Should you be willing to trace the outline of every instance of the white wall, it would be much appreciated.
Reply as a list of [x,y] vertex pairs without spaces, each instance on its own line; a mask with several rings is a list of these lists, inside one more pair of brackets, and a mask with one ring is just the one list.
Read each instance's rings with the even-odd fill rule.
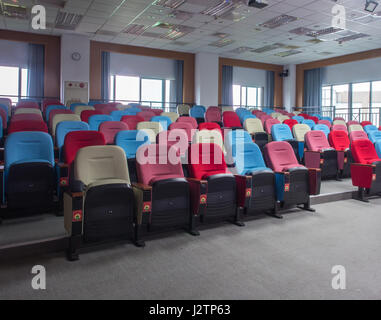
[[361,82],[373,80],[381,80],[381,58],[374,58],[365,60],[347,63],[330,66],[324,68],[323,75],[323,84],[338,84],[354,82]]
[[169,59],[134,55],[128,54],[110,53],[110,71],[112,75],[119,74],[117,75],[134,76],[175,80],[175,64],[173,59]]
[[0,40],[0,65],[5,66],[23,67],[27,67],[28,61],[28,43],[24,42],[10,41],[4,40]]
[[[63,99],[63,90],[65,81],[78,81],[89,82],[90,78],[89,74],[90,66],[90,40],[88,37],[84,36],[69,34],[64,34],[61,38],[61,99]],[[80,61],[74,61],[71,57],[74,52],[80,53],[81,57]]]
[[284,70],[289,70],[289,75],[290,76],[283,78],[283,105],[287,111],[291,112],[295,106],[296,102],[296,65],[294,64],[292,65],[288,65],[284,66]]
[[266,85],[266,70],[255,69],[251,68],[233,67],[233,84],[235,85],[248,86],[261,87],[265,87]]
[[202,105],[206,107],[218,105],[218,94],[219,72],[219,59],[218,55],[214,54],[206,53],[197,53],[195,60],[195,95],[196,103]]

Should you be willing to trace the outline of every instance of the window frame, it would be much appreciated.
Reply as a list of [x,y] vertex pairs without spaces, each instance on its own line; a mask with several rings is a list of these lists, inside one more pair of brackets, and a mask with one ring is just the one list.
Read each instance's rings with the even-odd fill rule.
[[[240,97],[239,102],[240,100],[239,106],[235,105],[234,107],[238,107],[240,108],[245,107],[243,108],[254,107],[262,107],[263,105],[263,99],[264,95],[263,94],[264,89],[263,87],[259,87],[243,85],[236,84],[236,85],[233,84],[233,86],[238,86],[240,87]],[[256,105],[248,105],[248,95],[249,89],[255,89],[256,95]],[[241,103],[243,102],[243,91],[247,92],[246,93],[245,96],[246,100],[245,98],[246,103],[245,104]],[[259,90],[263,91],[262,92],[261,94],[259,94]]]
[[[17,95],[10,95],[2,94],[0,90],[0,97],[10,98],[12,101],[12,103],[18,103],[21,99],[29,97],[27,95],[25,96],[22,95],[23,89],[23,85],[22,87],[23,81],[23,70],[27,70],[26,77],[28,77],[28,72],[29,72],[28,68],[18,66],[18,67],[6,65],[0,65],[0,67],[11,68],[18,69],[18,78],[17,91]],[[28,90],[28,88],[27,87],[26,88],[26,94]],[[26,82],[26,86],[27,86],[28,86],[28,83]],[[27,79],[25,80],[28,81]]]

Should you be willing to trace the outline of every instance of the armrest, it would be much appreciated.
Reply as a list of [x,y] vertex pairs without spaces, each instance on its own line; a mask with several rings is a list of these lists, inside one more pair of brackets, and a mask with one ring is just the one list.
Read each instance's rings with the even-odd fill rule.
[[83,216],[84,215],[83,208],[83,200],[84,192],[64,192],[64,202],[63,200],[64,208],[64,222],[65,228],[70,236],[78,236],[82,234],[82,230]]
[[56,146],[54,146],[54,158],[57,159],[59,158],[59,148]]
[[68,164],[60,162],[59,162],[56,164],[59,169],[59,183],[60,187],[67,187],[69,184],[69,168]]
[[201,180],[193,178],[187,178],[187,180],[190,186],[191,207],[192,213],[194,216],[203,215],[205,211],[207,204],[207,192],[208,182],[205,180]]
[[324,162],[324,159],[321,157],[322,153],[317,151],[312,151],[306,150],[304,153],[304,162],[307,168],[320,168],[321,164],[325,163]]
[[312,195],[316,195],[320,194],[321,184],[321,169],[317,168],[308,168],[309,178],[309,194]]
[[4,148],[0,148],[0,161],[3,161],[4,159]]
[[237,194],[237,203],[239,207],[245,207],[245,208],[249,207],[249,203],[251,198],[252,192],[252,186],[251,182],[252,180],[252,176],[240,175],[235,175],[236,180]]
[[150,191],[152,190],[152,186],[147,185],[140,183],[134,183],[136,182],[132,183],[132,186],[143,191]]
[[149,225],[151,221],[152,201],[152,187],[148,185],[145,185],[141,183],[132,183],[132,186],[135,198],[136,208],[136,217],[138,225],[145,224]]
[[376,166],[371,164],[366,164],[352,163],[351,166],[351,170],[352,184],[357,187],[360,187],[370,189],[372,185],[373,181],[377,180],[376,171]]

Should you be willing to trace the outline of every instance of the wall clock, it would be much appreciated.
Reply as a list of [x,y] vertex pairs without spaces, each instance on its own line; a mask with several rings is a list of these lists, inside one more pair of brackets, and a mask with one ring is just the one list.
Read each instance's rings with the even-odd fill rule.
[[79,61],[81,58],[81,54],[77,52],[73,52],[75,53],[72,53],[71,58],[75,61]]

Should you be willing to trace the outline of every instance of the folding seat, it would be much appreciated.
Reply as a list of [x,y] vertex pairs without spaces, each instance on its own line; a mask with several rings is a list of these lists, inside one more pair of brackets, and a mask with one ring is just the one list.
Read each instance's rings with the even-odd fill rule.
[[310,211],[315,211],[310,206],[310,195],[315,195],[320,193],[321,177],[321,173],[320,169],[308,169],[304,166],[300,165],[297,160],[290,144],[283,141],[274,141],[269,143],[265,146],[264,153],[267,165],[275,172],[276,178],[277,198],[283,208],[287,208],[293,206],[303,205],[304,206],[299,208]]
[[[154,112],[156,116],[160,116],[164,111],[161,109],[152,109],[150,110]],[[177,118],[178,116],[176,112]]]
[[204,118],[206,110],[207,109],[203,106],[199,105],[194,105],[190,110],[190,116],[196,119],[197,123],[199,123],[204,122]]
[[0,103],[1,105],[5,105],[6,106],[8,111],[8,115],[11,116],[12,108],[12,100],[8,98],[1,98],[0,96]]
[[[4,195],[3,204],[6,204],[8,209],[13,210],[25,210],[30,213],[39,212],[52,208],[53,204],[54,178],[54,168],[55,164],[52,138],[46,132],[16,132],[8,135],[5,144],[5,153],[4,176],[0,178],[4,183]],[[3,198],[3,191],[1,195]]]
[[336,120],[343,121],[345,122],[345,119],[342,117],[336,117],[332,120],[334,121],[338,121]]
[[264,115],[259,117],[262,123],[262,124],[264,128],[265,124],[266,120],[270,119],[274,119],[270,116],[268,115]]
[[121,121],[126,123],[129,128],[129,130],[136,130],[137,126],[137,124],[144,121],[145,120],[141,117],[136,115],[134,116],[130,115],[132,116],[127,115],[129,116],[123,116],[121,120]]
[[250,113],[247,114],[245,114],[240,117],[241,124],[243,125],[246,120],[249,119],[254,119],[257,117]]
[[298,115],[304,118],[304,119],[308,119],[309,117],[309,115],[305,113],[301,113]]
[[216,130],[220,132],[223,137],[223,133],[221,129],[221,128],[218,123],[214,122],[203,122],[205,123],[200,123],[199,128],[200,132],[202,130]]
[[351,132],[358,131],[364,131],[363,127],[359,124],[351,124],[353,125],[348,125],[348,129],[349,135]]
[[[320,114],[312,114],[310,118],[314,117],[317,118],[317,121],[321,119],[322,118]],[[315,122],[315,119],[311,119],[314,120]]]
[[56,109],[58,110],[52,110],[49,114],[48,123],[48,127],[51,128],[52,126],[53,119],[56,115],[61,114],[73,114],[73,112],[72,111],[68,109],[64,110]]
[[331,147],[324,132],[319,130],[315,131],[311,131],[306,133],[305,138],[305,144],[307,148],[304,153],[304,162],[307,168],[312,168],[321,169],[321,175],[322,179],[334,178],[339,179],[339,172],[337,151]]
[[15,109],[14,114],[14,115],[21,114],[38,114],[42,116],[42,114],[40,110],[39,109],[31,108],[17,108],[19,109]]
[[346,125],[338,124],[334,124],[333,126],[332,124],[331,131],[345,131],[348,135],[348,130]]
[[277,118],[280,123],[282,123],[287,120],[291,120],[290,119],[289,117],[285,115],[282,115]]
[[333,121],[333,125],[345,125],[346,127],[346,121],[340,118],[341,119],[337,119]]
[[331,122],[327,120],[319,120],[318,124],[321,125],[326,125],[329,129],[330,131],[331,127]]
[[91,99],[88,103],[89,106],[95,106],[93,105],[104,103],[102,101],[92,100]]
[[57,148],[58,146],[59,154],[59,160],[63,162],[63,148],[65,140],[66,135],[70,132],[77,131],[87,131],[89,130],[89,126],[86,122],[78,121],[63,121],[59,123],[58,123],[56,127],[56,137],[55,135],[56,143]]
[[301,158],[299,158],[299,146],[298,141],[295,140],[289,127],[285,124],[274,124],[271,129],[271,133],[273,141],[285,141],[289,143],[290,143],[299,162],[300,160],[301,162]]
[[294,119],[287,119],[283,121],[283,124],[285,124],[289,126],[290,130],[292,130],[293,126],[296,124],[298,124],[298,121]]
[[354,161],[351,165],[352,185],[358,187],[358,197],[360,201],[368,202],[367,197],[381,194],[381,160],[377,153],[374,144],[369,140],[357,140],[352,142],[351,150]]
[[[0,109],[4,111],[7,115],[8,118],[10,115],[10,111],[7,105],[0,102]],[[1,97],[0,99],[1,101]]]
[[18,115],[13,115],[10,122],[23,121],[43,121],[43,119],[41,115],[35,114],[16,114]]
[[364,139],[368,139],[368,136],[365,131],[354,131],[352,132],[351,132],[349,136],[350,140],[350,144],[351,143],[356,140]]
[[143,122],[139,122],[137,125],[137,130],[141,130],[145,131],[148,135],[151,143],[155,143],[156,141],[156,137],[159,132],[163,131],[163,129],[160,123],[156,122],[153,122],[145,121]]
[[187,133],[184,130],[180,129],[171,129],[173,130],[166,131],[162,131],[157,135],[156,139],[156,143],[162,146],[164,145],[171,146],[175,146],[178,150],[182,160],[186,160],[185,156],[189,146],[188,137]]
[[115,144],[123,149],[126,155],[129,170],[130,178],[131,182],[137,182],[136,159],[136,155],[137,151],[141,146],[146,144],[150,144],[149,135],[145,132],[141,130],[140,131],[136,130],[130,130],[126,131],[119,131],[115,137]]
[[172,123],[178,121],[176,120],[180,117],[179,116],[177,113],[173,112],[164,112],[160,114],[162,115],[160,116],[163,116],[168,117],[171,121]]
[[222,106],[221,109],[222,113],[226,111],[234,111],[234,108],[231,106]]
[[379,140],[381,140],[381,131],[371,131],[368,136],[369,140],[373,143],[375,143]]
[[113,121],[112,117],[108,115],[104,114],[99,114],[101,115],[93,115],[89,117],[88,122],[90,129],[91,130],[98,131],[99,129],[100,124],[107,121]]
[[218,107],[211,106],[206,110],[205,117],[205,121],[208,122],[215,122],[219,124],[221,127],[222,123],[222,116],[221,109]]
[[59,123],[63,121],[81,121],[81,119],[78,115],[72,114],[58,114],[54,116],[52,120],[52,125],[50,128],[50,133],[51,133],[54,138],[55,136],[56,128],[58,124]]
[[8,118],[8,113],[5,109],[1,108],[0,109],[0,116],[2,124],[2,128],[5,129],[7,128]]
[[318,124],[319,118],[315,116],[310,116],[308,120],[312,120],[314,122],[314,126],[316,124]]
[[103,115],[104,113],[102,111],[98,110],[83,110],[80,115],[81,121],[87,122],[87,123],[89,122],[89,118],[94,115]]
[[238,174],[237,173],[234,168],[235,162],[235,154],[237,153],[235,149],[237,146],[242,147],[243,144],[248,143],[254,143],[251,136],[247,131],[241,129],[239,130],[231,130],[227,133],[226,138],[224,142],[224,144],[226,152],[225,160],[230,169],[234,174]]
[[137,114],[139,116],[143,118],[145,122],[146,121],[150,121],[153,116],[154,118],[155,114],[155,113],[149,110],[145,111],[142,111]]
[[193,129],[197,129],[198,128],[198,124],[196,119],[192,117],[179,117],[176,122],[185,122],[189,123],[192,127]]
[[192,126],[190,123],[184,122],[174,122],[176,123],[172,123],[169,127],[169,130],[183,130],[186,134],[188,138],[188,142],[191,142],[193,138],[193,136],[196,131]]
[[137,113],[138,112],[131,111],[127,109],[123,110],[119,110],[111,112],[110,116],[113,118],[113,121],[121,121],[122,117],[128,115],[136,115]]
[[296,120],[298,123],[302,123],[304,119],[302,116],[294,116],[292,119]]
[[39,131],[43,132],[48,133],[48,129],[46,124],[44,121],[30,120],[21,120],[17,121],[11,121],[8,128],[8,134],[24,131]]
[[267,119],[265,122],[265,130],[270,136],[271,134],[271,130],[272,126],[276,124],[280,124],[279,120],[274,118],[275,119]]
[[115,137],[118,132],[126,130],[129,130],[128,126],[126,123],[118,121],[104,121],[106,122],[102,122],[99,126],[99,132],[103,133],[103,134],[105,138],[106,144],[114,144],[115,140]]
[[80,116],[81,116],[82,111],[89,110],[93,110],[93,111],[95,110],[94,107],[90,106],[80,105],[74,108],[74,113]]
[[378,131],[378,128],[374,125],[365,125],[367,126],[363,127],[365,132],[369,135],[372,131]]
[[339,130],[333,130],[329,135],[329,142],[332,147],[338,152],[338,160],[339,170],[341,170],[341,177],[350,177],[350,165],[352,161],[352,156],[350,150],[350,141],[347,132]]
[[140,103],[129,103],[128,105],[132,108],[140,108],[141,107]]
[[192,143],[195,144],[215,144],[219,146],[223,151],[225,151],[223,137],[220,131],[216,130],[201,130],[203,131],[198,131],[194,134]]
[[74,102],[70,104],[70,110],[74,112],[76,107],[79,106],[88,106],[84,103],[80,102]]
[[265,145],[269,142],[269,135],[264,131],[262,123],[260,119],[247,119],[244,124],[244,128],[252,137],[254,141],[259,147],[262,151]]
[[277,118],[282,115],[281,113],[277,112],[273,112],[272,114],[271,112],[271,117],[275,119],[279,119]]
[[177,110],[180,117],[183,116],[189,116],[190,108],[190,106],[186,104],[181,104],[177,106]]
[[299,159],[303,159],[304,153],[305,138],[305,134],[310,131],[311,131],[311,128],[306,124],[298,124],[293,127],[293,135],[296,140],[297,142],[298,140],[298,149]]
[[313,120],[309,119],[304,119],[302,122],[302,124],[306,124],[307,125],[312,129],[314,127],[315,123]]
[[164,130],[168,130],[169,125],[172,123],[171,119],[169,117],[165,116],[155,116],[150,120],[153,122],[159,122]]
[[[126,157],[122,149],[116,146],[90,146],[80,149],[77,153],[73,167],[73,177],[70,182],[70,188],[64,195],[64,204],[65,228],[69,236],[69,245],[67,251],[67,256],[70,261],[78,260],[78,251],[82,245],[95,244],[117,239],[127,239],[136,240],[134,233],[134,225],[136,221],[134,209],[134,193],[130,183],[127,165]],[[144,245],[140,241],[139,246]]]
[[64,105],[57,99],[44,99],[42,102],[42,110],[44,114],[46,109],[49,105]]
[[53,110],[70,110],[64,106],[60,105],[50,105],[46,108],[45,115],[45,121],[47,121],[48,123],[50,112]]
[[16,108],[14,109],[21,108],[31,108],[40,109],[39,104],[37,102],[33,101],[20,101],[16,104]]
[[322,116],[324,117],[321,117],[320,121],[323,120],[329,121],[331,125],[333,122],[332,118],[327,116]]
[[352,121],[348,121],[347,124],[348,128],[350,125],[354,125],[354,124],[358,125],[361,124],[357,121],[351,120]]
[[[107,104],[107,105],[96,105],[94,106],[95,110],[99,110],[100,111],[104,114],[109,115],[114,111],[118,111],[118,108],[112,105]],[[96,107],[98,106],[98,108]]]
[[223,124],[225,128],[229,128],[233,129],[242,128],[242,126],[240,120],[238,116],[235,112],[231,111],[225,111],[223,114]]
[[324,133],[328,139],[329,132],[330,134],[330,130],[327,125],[321,124],[316,124],[313,128],[314,131],[320,131],[324,132]]
[[362,120],[361,125],[364,127],[368,125],[373,125],[372,122],[368,121],[363,121]]

